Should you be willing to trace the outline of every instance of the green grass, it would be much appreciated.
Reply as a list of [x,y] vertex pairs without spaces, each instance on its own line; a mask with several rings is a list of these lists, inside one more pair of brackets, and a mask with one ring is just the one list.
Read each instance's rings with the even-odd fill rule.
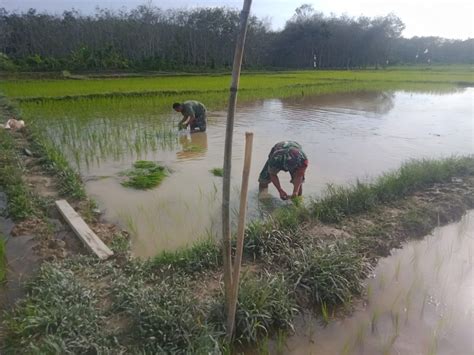
[[168,269],[170,268],[184,270],[190,273],[215,269],[222,264],[222,254],[220,249],[214,239],[207,238],[193,244],[192,246],[179,249],[175,251],[163,251],[154,258],[152,262],[155,267],[159,268]]
[[339,187],[329,186],[323,198],[314,202],[310,208],[311,214],[319,220],[332,223],[337,222],[347,216],[367,211],[382,203],[399,199],[415,191],[436,183],[448,182],[454,176],[474,175],[474,155],[465,157],[454,157],[437,160],[414,160],[406,163],[399,169],[381,176],[372,183],[363,183],[358,181],[355,185],[347,187]]
[[6,260],[6,256],[5,243],[4,237],[0,232],[0,284],[4,282],[6,278],[7,268]]
[[34,202],[34,198],[26,186],[23,180],[23,168],[20,164],[21,159],[18,157],[19,153],[15,147],[15,143],[10,133],[4,130],[0,130],[0,188],[6,193],[8,202],[7,209],[8,216],[15,220],[22,220],[33,215],[37,212]]
[[33,126],[28,128],[28,138],[35,153],[41,157],[41,163],[46,170],[51,174],[57,177],[59,191],[62,196],[77,200],[84,199],[86,196],[85,190],[79,174],[71,168],[69,162],[63,153],[63,149],[46,135],[39,126]]
[[[161,149],[172,149],[178,146],[175,125],[168,119],[173,101],[185,101],[191,97],[205,103],[210,110],[223,110],[227,105],[230,78],[226,75],[175,76],[72,80],[7,80],[2,83],[3,93],[18,103],[22,118],[44,135],[46,141],[59,147],[63,155],[80,170],[108,159],[119,159],[131,153],[138,156]],[[427,70],[406,69],[367,71],[314,71],[255,73],[242,75],[239,102],[252,101],[259,99],[297,97],[359,91],[401,90],[438,93],[458,91],[460,81],[474,83],[473,71],[464,67],[444,68]],[[199,151],[203,149],[188,146],[185,151]]]
[[[294,294],[290,283],[285,279],[284,275],[279,274],[273,275],[265,274],[260,276],[250,275],[243,275],[239,289],[235,328],[235,342],[245,344],[251,344],[255,343],[263,336],[271,335],[271,331],[278,329],[293,330],[293,321],[294,317],[298,312]],[[217,327],[223,331],[222,326],[225,322],[224,316],[225,312],[223,307],[224,303],[224,295],[221,293],[219,298],[211,312],[211,320]]]
[[164,179],[168,174],[166,169],[162,166],[154,162],[150,161],[138,161],[133,164],[133,169],[127,171],[123,173],[128,179],[122,182],[121,184],[126,187],[132,187],[136,189],[150,189],[159,185]]
[[214,168],[210,170],[210,171],[213,175],[218,177],[222,177],[224,172],[223,173],[223,168]]
[[[110,93],[119,93],[162,92],[170,94],[185,91],[194,91],[227,90],[230,83],[230,75],[200,75],[196,76],[171,76],[76,80],[21,80],[7,81],[2,84],[2,89],[7,96],[16,98],[25,97],[58,97]],[[404,82],[443,83],[474,82],[474,73],[470,67],[434,67],[430,70],[407,68],[401,68],[385,70],[339,71],[311,71],[252,73],[244,73],[241,79],[240,86],[242,90],[259,90],[272,88],[308,85],[338,81],[348,81],[375,82],[379,81]]]

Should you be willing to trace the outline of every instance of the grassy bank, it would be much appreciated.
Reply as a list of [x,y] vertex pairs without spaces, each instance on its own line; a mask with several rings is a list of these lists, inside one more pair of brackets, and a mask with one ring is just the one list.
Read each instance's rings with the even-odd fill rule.
[[[440,223],[446,223],[460,217],[465,209],[474,207],[474,156],[441,160],[409,162],[397,171],[385,175],[367,185],[358,183],[349,188],[332,188],[324,198],[305,207],[300,205],[279,210],[273,218],[250,224],[246,231],[244,276],[239,295],[235,344],[253,343],[277,329],[291,331],[295,314],[305,309],[316,310],[338,305],[350,306],[352,299],[362,294],[364,282],[376,259],[406,239],[423,235]],[[231,351],[224,342],[222,281],[220,252],[213,240],[206,240],[191,248],[162,254],[148,261],[120,258],[103,262],[87,257],[74,258],[61,263],[45,264],[29,287],[28,297],[12,312],[7,315],[5,322],[7,333],[5,353],[23,352],[124,352],[212,353]],[[318,228],[322,220],[337,221],[327,227],[345,234],[338,237],[324,236]],[[437,189],[436,185],[449,193],[429,192]],[[430,198],[419,199],[420,194]]]
[[0,188],[6,193],[8,202],[7,211],[7,215],[14,220],[22,220],[37,213],[37,209],[34,202],[34,197],[25,185],[23,178],[23,171],[22,160],[19,156],[20,153],[16,147],[15,142],[10,133],[0,129]]

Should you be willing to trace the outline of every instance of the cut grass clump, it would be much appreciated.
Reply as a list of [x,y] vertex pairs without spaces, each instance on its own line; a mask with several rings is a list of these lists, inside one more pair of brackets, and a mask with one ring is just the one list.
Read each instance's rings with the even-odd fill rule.
[[137,189],[149,189],[158,186],[164,179],[168,174],[166,169],[162,166],[154,162],[148,161],[138,161],[134,163],[133,168],[123,174],[129,179],[121,183],[126,187],[131,187]]
[[223,169],[224,168],[214,168],[209,171],[215,176],[222,177],[224,172]]
[[0,236],[0,284],[4,282],[6,279],[7,268],[6,257],[5,242],[4,237],[1,233]]

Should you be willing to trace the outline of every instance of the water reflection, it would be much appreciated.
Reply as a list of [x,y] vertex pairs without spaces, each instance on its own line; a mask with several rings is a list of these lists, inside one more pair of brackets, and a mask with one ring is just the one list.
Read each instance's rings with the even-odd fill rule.
[[282,105],[283,109],[290,109],[296,106],[307,106],[327,110],[336,109],[337,112],[345,112],[350,114],[352,112],[361,112],[372,113],[378,115],[384,115],[391,111],[394,107],[395,92],[360,92],[358,93],[349,93],[341,95],[325,95],[319,96],[315,101],[315,98],[310,96],[303,96],[301,97],[282,100]]
[[176,153],[178,160],[184,160],[200,158],[205,156],[208,148],[207,132],[196,132],[191,134],[190,132],[179,132],[179,142],[182,148],[182,150]]

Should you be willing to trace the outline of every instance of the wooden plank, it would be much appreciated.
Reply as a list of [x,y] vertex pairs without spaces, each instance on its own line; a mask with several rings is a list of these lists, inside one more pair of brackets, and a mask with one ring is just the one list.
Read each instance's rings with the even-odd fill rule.
[[87,248],[97,255],[100,259],[104,260],[114,254],[102,241],[89,227],[76,211],[72,208],[66,200],[59,200],[54,202],[66,221],[70,226],[78,237],[83,241]]

